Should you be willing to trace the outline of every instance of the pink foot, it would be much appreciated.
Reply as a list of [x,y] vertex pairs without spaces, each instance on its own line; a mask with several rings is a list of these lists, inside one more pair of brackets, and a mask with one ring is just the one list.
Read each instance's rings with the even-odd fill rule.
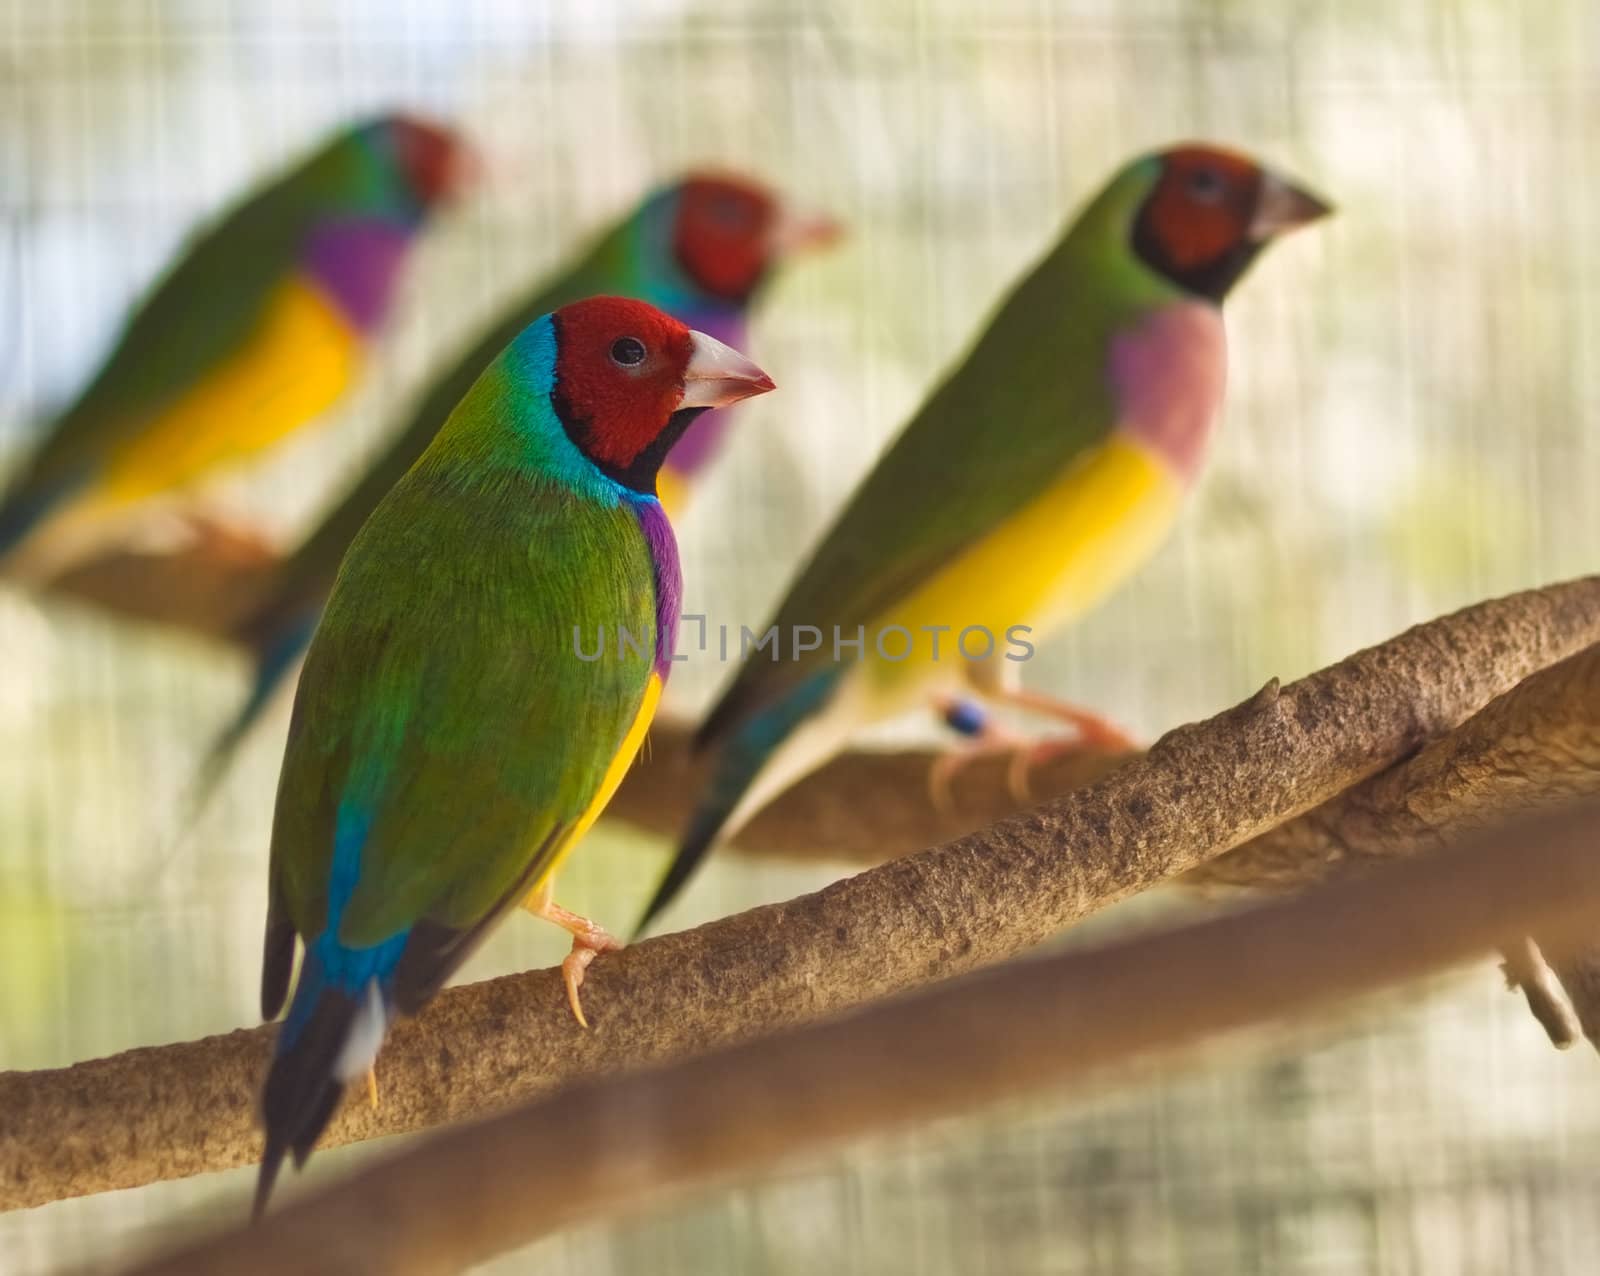
[[561,927],[572,935],[572,947],[562,964],[563,979],[570,1008],[578,1023],[586,1030],[589,1026],[581,1004],[580,990],[588,967],[597,955],[603,952],[620,950],[624,945],[597,923],[554,904],[550,897],[549,888],[545,885],[531,894],[523,905],[530,912]]
[[1067,723],[1076,731],[1072,742],[1079,748],[1108,753],[1131,752],[1139,747],[1132,736],[1103,716],[1066,701],[1040,693],[1017,689],[1003,693],[1003,700],[1026,710]]

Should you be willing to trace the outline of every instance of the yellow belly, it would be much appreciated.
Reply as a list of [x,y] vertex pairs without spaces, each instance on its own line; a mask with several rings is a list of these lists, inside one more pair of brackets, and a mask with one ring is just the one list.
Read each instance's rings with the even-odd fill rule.
[[[921,626],[948,625],[951,631],[941,637],[937,664],[956,675],[964,664],[955,649],[961,630],[976,625],[994,635],[997,656],[1005,654],[1005,632],[1015,625],[1031,627],[1030,642],[1092,608],[1154,552],[1173,524],[1183,493],[1182,485],[1160,461],[1135,444],[1115,437],[1070,468],[1051,486],[869,626],[868,653],[875,681],[898,682],[908,672],[924,677],[933,658],[932,637]],[[881,659],[873,649],[870,634],[895,624],[910,630],[915,640],[908,658],[897,663]],[[905,642],[896,634],[883,640],[890,656],[899,654]],[[976,632],[968,640],[969,655],[981,655],[985,638]]]
[[527,897],[528,901],[534,900],[584,835],[600,816],[620,785],[643,743],[660,701],[663,685],[660,675],[652,671],[637,714],[607,770],[593,800],[533,883]]
[[112,455],[91,500],[119,506],[188,484],[216,468],[242,460],[276,443],[322,413],[338,399],[353,379],[359,355],[357,335],[312,285],[292,280],[270,302],[256,334],[242,351],[205,377]]

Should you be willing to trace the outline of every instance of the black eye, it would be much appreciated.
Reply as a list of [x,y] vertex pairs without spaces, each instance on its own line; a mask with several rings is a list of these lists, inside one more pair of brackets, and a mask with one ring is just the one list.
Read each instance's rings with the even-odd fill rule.
[[1222,198],[1224,191],[1224,184],[1220,175],[1214,170],[1207,168],[1199,168],[1190,173],[1187,180],[1187,189],[1191,196],[1203,202],[1210,203],[1218,202]]
[[622,367],[633,367],[642,363],[646,357],[646,348],[642,342],[632,336],[624,336],[616,340],[611,347],[610,356],[613,362]]

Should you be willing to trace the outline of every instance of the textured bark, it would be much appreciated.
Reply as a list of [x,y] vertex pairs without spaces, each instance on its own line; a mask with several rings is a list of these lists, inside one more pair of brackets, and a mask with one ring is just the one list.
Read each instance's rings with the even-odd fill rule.
[[[1189,874],[1189,883],[1279,890],[1298,889],[1369,859],[1408,856],[1439,846],[1443,839],[1524,810],[1600,791],[1600,648],[1591,647],[1517,685],[1444,740],[1295,820],[1280,825]],[[937,752],[851,753],[781,797],[739,836],[738,848],[754,853],[870,865],[1013,814],[1019,805],[1006,784],[1007,760],[997,757],[976,760],[958,779],[954,812],[941,812],[928,800],[927,777]],[[1505,955],[1507,979],[1524,991],[1532,1012],[1559,1048],[1569,1046],[1581,1032],[1600,1048],[1600,950],[1571,959],[1555,973],[1540,959],[1537,946],[1527,942]],[[687,732],[672,726],[656,738],[654,763],[630,776],[610,814],[656,831],[673,832],[672,821],[702,779],[687,754]],[[1091,783],[1132,758],[1084,753],[1058,756],[1032,774],[1032,787],[1040,795],[1058,795]]]
[[1241,915],[1005,967],[800,1031],[774,1035],[667,1067],[585,1082],[496,1119],[446,1132],[280,1212],[141,1267],[133,1276],[192,1276],[199,1273],[424,1276],[457,1271],[564,1226],[632,1210],[672,1189],[702,1186],[860,1136],[905,1127],[1085,1078],[1157,1051],[1171,1051],[1227,1030],[1273,1021],[1468,959],[1493,946],[1510,926],[1570,937],[1600,905],[1600,859],[1592,854],[1600,813],[1589,808],[1514,829],[1515,859],[1502,837]]
[[[871,865],[972,832],[1017,813],[1023,805],[1006,788],[1007,760],[998,756],[975,760],[953,782],[954,811],[943,813],[928,800],[928,770],[940,754],[922,749],[893,752],[851,752],[782,794],[735,837],[733,850],[837,864]],[[1501,670],[1486,665],[1481,675],[1502,692],[1524,675],[1600,639],[1595,620],[1600,579],[1590,578],[1514,596],[1531,628],[1484,638],[1479,653],[1485,661],[1508,661]],[[690,730],[681,724],[660,723],[651,731],[649,764],[635,767],[607,810],[607,816],[668,837],[676,837],[687,824],[693,802],[704,786],[704,763],[689,753]],[[1134,757],[1084,753],[1056,756],[1030,774],[1031,791],[1040,799],[1058,796],[1099,780]],[[1274,863],[1270,845],[1256,848],[1239,871],[1282,876],[1285,885],[1300,885],[1313,877],[1301,867],[1305,857],[1298,846],[1285,844],[1281,867]],[[1565,748],[1561,739],[1539,739],[1526,763],[1532,787],[1539,788],[1543,769],[1562,764],[1557,752],[1541,758],[1539,750]],[[1454,629],[1425,626],[1422,630],[1442,643],[1459,643],[1463,636]],[[1404,700],[1421,705],[1428,695],[1449,690],[1405,687]],[[1571,694],[1594,696],[1593,684],[1573,687]],[[1514,757],[1504,760],[1514,772],[1520,761]],[[1554,698],[1567,692],[1551,684]],[[1514,782],[1496,793],[1514,791]]]
[[[575,1077],[667,1059],[767,1032],[1017,954],[1108,903],[1196,867],[1410,755],[1525,676],[1600,638],[1600,580],[1588,579],[1482,604],[1417,628],[1280,690],[1274,682],[1236,709],[1176,731],[1096,783],[974,834],[899,859],[818,892],[604,956],[591,967],[584,995],[592,1033],[571,1022],[555,971],[521,974],[448,991],[419,1019],[397,1026],[379,1062],[384,1104],[346,1103],[323,1141],[329,1146],[452,1121],[527,1099]],[[58,1070],[0,1075],[0,1205],[9,1208],[248,1163],[260,1155],[252,1105],[271,1030],[264,1027],[197,1042],[135,1051]]]
[[1461,726],[1411,757],[1303,816],[1208,863],[1190,876],[1191,882],[1280,889],[1300,887],[1372,860],[1407,856],[1435,848],[1474,829],[1497,824],[1518,812],[1600,792],[1600,645],[1595,645],[1532,675],[1491,702]]
[[[1600,644],[1532,675],[1484,708],[1461,727],[1409,759],[1314,810],[1195,870],[1191,882],[1277,889],[1299,888],[1337,873],[1363,870],[1375,860],[1414,855],[1517,813],[1600,792]],[[1556,1046],[1563,1049],[1576,1040],[1578,1029],[1600,1048],[1600,949],[1573,955],[1552,970],[1542,959],[1539,944],[1526,938],[1506,949],[1506,977],[1523,990],[1531,1010]]]
[[[1007,785],[1008,759],[998,753],[975,757],[952,779],[950,809],[935,807],[929,789],[930,768],[944,754],[923,748],[893,751],[859,750],[841,755],[776,798],[737,833],[730,849],[759,855],[837,865],[870,866],[984,828],[1033,804],[1015,797]],[[660,719],[651,729],[648,761],[633,768],[606,811],[607,820],[619,820],[664,837],[676,838],[688,823],[691,803],[705,789],[706,763],[691,753],[692,726]],[[1029,774],[1029,787],[1036,801],[1057,796],[1097,781],[1137,755],[1078,752],[1048,758]]]

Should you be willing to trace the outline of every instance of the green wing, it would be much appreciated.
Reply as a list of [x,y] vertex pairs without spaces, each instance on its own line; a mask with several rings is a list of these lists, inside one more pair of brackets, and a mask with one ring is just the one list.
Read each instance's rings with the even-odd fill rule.
[[[1177,290],[1138,263],[1129,243],[1136,212],[1159,172],[1158,165],[1148,157],[1129,164],[1087,205],[1051,251],[1002,301],[964,360],[932,394],[857,491],[780,605],[774,621],[786,636],[795,625],[815,625],[829,635],[835,624],[851,637],[1048,487],[1071,463],[1109,435],[1117,422],[1104,359],[1114,333],[1151,309],[1179,297]],[[827,639],[817,651],[797,660],[747,662],[700,729],[697,742],[708,745],[753,710],[780,697],[833,655]]]
[[[639,709],[650,674],[652,653],[584,662],[574,654],[573,626],[591,643],[597,625],[654,631],[654,576],[650,553],[635,516],[625,505],[607,509],[524,474],[503,472],[476,482],[429,456],[387,496],[352,547],[301,677],[274,821],[271,879],[274,904],[303,937],[325,927],[340,819],[366,821],[357,875],[340,930],[341,943],[368,947],[418,924],[469,935],[538,879],[566,829],[586,811]],[[436,987],[450,971],[437,968],[419,976]],[[450,949],[439,960],[452,965],[466,954]]]
[[[1085,277],[1082,246],[1069,235],[1006,298],[965,359],[928,399],[855,493],[778,608],[773,620],[785,636],[797,625],[816,625],[828,636],[835,625],[850,637],[1042,491],[1076,458],[1105,438],[1115,426],[1113,401],[1102,367],[1106,341],[1125,313],[1105,304],[1095,276]],[[798,660],[748,661],[701,728],[699,741],[708,744],[752,710],[777,698],[832,655],[830,640],[817,653]],[[1087,292],[1098,304],[1080,304]]]
[[129,317],[112,352],[77,400],[57,418],[52,430],[30,462],[24,490],[39,490],[88,474],[117,444],[137,435],[149,419],[249,344],[275,294],[291,275],[316,206],[304,184],[306,169],[253,196],[189,245],[178,262]]

